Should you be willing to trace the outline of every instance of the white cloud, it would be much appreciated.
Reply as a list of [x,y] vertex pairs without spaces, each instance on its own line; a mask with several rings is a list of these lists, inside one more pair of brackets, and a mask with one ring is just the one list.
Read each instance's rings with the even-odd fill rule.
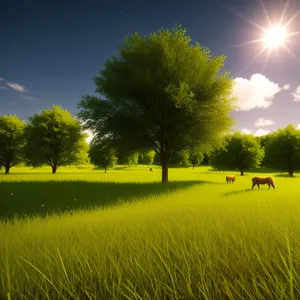
[[250,130],[245,128],[240,131],[243,133],[248,134],[252,134],[252,130]]
[[235,84],[233,91],[233,95],[237,98],[237,106],[236,110],[247,111],[256,108],[266,108],[272,105],[272,101],[275,95],[280,92],[281,89],[278,84],[271,81],[262,74],[253,74],[250,79],[250,80],[242,78],[234,78]]
[[258,127],[262,126],[266,126],[274,124],[275,122],[269,119],[259,118],[261,119],[256,120],[256,121],[254,125],[254,126],[258,126]]
[[300,84],[296,89],[295,93],[292,93],[292,94],[294,98],[293,100],[296,102],[300,102]]
[[17,83],[8,82],[7,85],[11,88],[19,92],[24,92],[26,91],[24,86],[22,86]]
[[300,129],[300,124],[298,124],[297,127],[297,129]]
[[285,84],[282,88],[282,90],[288,90],[290,88],[290,84]]
[[260,128],[253,134],[256,136],[262,136],[267,134],[271,132],[269,130],[265,130]]

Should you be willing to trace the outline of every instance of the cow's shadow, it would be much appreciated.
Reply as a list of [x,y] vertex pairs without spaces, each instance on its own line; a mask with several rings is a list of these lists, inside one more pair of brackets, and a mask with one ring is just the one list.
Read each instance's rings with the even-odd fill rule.
[[[261,191],[268,190],[270,189],[268,187],[260,187],[260,189],[254,187],[253,189],[249,188],[241,190],[236,190],[224,193],[224,196],[236,195],[245,193]],[[273,189],[271,186],[270,190],[272,189],[273,191]]]

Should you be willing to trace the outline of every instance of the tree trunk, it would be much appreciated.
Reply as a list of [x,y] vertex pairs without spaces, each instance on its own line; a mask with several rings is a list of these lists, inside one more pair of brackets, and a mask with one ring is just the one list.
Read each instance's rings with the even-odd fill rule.
[[163,162],[162,165],[162,183],[167,183],[168,181],[168,162]]
[[57,169],[57,167],[58,166],[54,165],[52,167],[52,174],[55,174]]
[[10,168],[10,166],[9,165],[5,165],[5,174],[9,174]]
[[292,169],[291,168],[288,172],[290,177],[293,177],[294,170]]
[[193,165],[193,171],[194,169],[194,163]]
[[162,183],[167,183],[168,181],[168,166],[170,158],[169,149],[168,149],[165,144],[164,148],[165,149],[161,151],[160,156],[161,163],[162,167]]
[[241,176],[244,176],[244,172],[245,171],[241,170],[240,171]]
[[107,167],[106,166],[104,168],[106,174],[107,170]]

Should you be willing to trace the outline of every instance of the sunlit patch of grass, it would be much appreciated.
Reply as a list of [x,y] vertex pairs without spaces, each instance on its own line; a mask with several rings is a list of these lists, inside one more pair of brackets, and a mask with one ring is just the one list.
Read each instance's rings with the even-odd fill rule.
[[[251,187],[251,176],[237,176],[235,184],[225,184],[225,173],[211,172],[205,174],[202,167],[194,170],[173,169],[169,175],[188,182],[203,181],[213,182],[217,184],[193,184],[173,189],[171,193],[150,193],[148,184],[128,185],[133,189],[146,189],[143,194],[129,192],[137,201],[123,201],[122,205],[100,209],[67,211],[63,214],[54,213],[47,218],[38,217],[0,223],[0,298],[13,299],[198,299],[297,299],[300,291],[300,226],[299,179],[279,178],[275,179],[276,189],[268,191],[268,186],[261,186],[261,190],[248,191]],[[118,179],[123,178],[124,186],[135,176],[140,176],[142,170],[136,170],[123,177],[122,173],[114,173]],[[86,187],[78,190],[86,191],[87,198],[96,192],[87,183]],[[115,190],[119,183],[105,187],[102,182],[98,185],[106,191]],[[144,180],[151,181],[151,174],[145,173]],[[46,193],[50,200],[51,187]],[[15,183],[4,182],[5,187]],[[35,186],[28,184],[28,191]]]

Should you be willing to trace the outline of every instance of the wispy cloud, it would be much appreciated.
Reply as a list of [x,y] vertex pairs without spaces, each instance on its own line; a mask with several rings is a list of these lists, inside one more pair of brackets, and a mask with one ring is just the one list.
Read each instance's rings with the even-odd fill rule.
[[21,94],[20,99],[31,100],[37,100],[35,98],[31,96],[26,96],[22,95]]
[[0,81],[4,81],[2,82],[6,83],[6,85],[12,89],[13,89],[19,92],[25,92],[27,91],[25,87],[19,84],[14,82],[10,82],[6,80],[2,77],[0,77]]
[[281,91],[281,89],[278,84],[271,81],[268,78],[261,74],[253,74],[250,79],[240,78],[235,78],[235,85],[233,90],[233,94],[237,99],[237,111],[248,111],[255,108],[266,108],[272,105],[272,101],[275,95]]
[[7,85],[11,88],[19,92],[24,92],[26,91],[25,87],[17,83],[9,82],[7,82]]
[[286,90],[290,89],[290,84],[285,84],[282,88],[282,90]]
[[269,119],[259,118],[261,119],[256,120],[255,124],[253,125],[258,127],[262,126],[266,126],[274,124],[275,122]]
[[3,86],[0,86],[0,90],[6,90],[7,88]]
[[292,96],[295,98],[293,100],[296,102],[300,102],[300,85],[296,88],[296,90],[293,94],[292,92]]

